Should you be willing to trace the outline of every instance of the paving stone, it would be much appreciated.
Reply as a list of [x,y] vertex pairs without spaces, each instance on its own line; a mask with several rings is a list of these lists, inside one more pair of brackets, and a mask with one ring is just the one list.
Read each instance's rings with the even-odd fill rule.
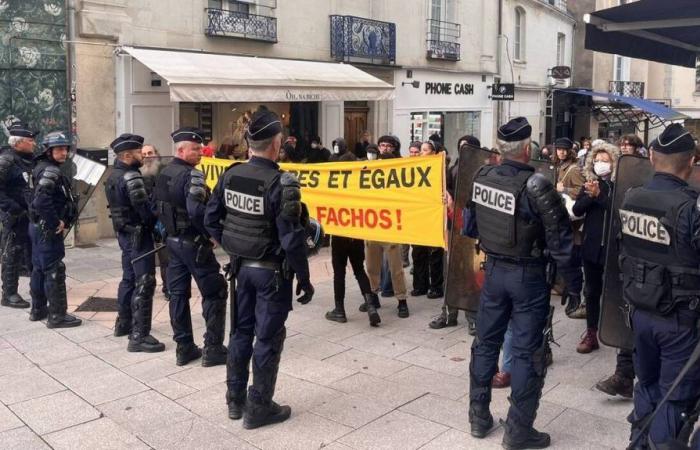
[[315,383],[325,385],[329,385],[336,381],[351,375],[356,371],[349,369],[334,365],[324,361],[320,361],[301,355],[290,359],[283,359],[280,366],[280,372]]
[[45,329],[45,325],[39,322],[32,322],[28,321],[28,317],[26,312],[4,307],[0,307],[0,309],[3,313],[0,317],[0,336],[19,331],[37,329]]
[[360,372],[379,377],[387,377],[408,367],[410,364],[403,362],[354,349],[350,349],[346,351],[333,356],[324,360],[326,362],[355,371]]
[[238,449],[245,450],[255,450],[253,446],[227,432],[221,427],[199,418],[195,418],[160,428],[151,430],[142,434],[142,439],[155,449],[180,450]]
[[549,391],[542,397],[543,400],[563,406],[613,420],[619,421],[631,412],[633,408],[633,404],[631,400],[620,398],[622,397],[612,397],[598,391],[560,384]]
[[215,417],[227,414],[227,407],[225,398],[225,394],[227,389],[225,383],[219,383],[201,391],[197,391],[184,397],[178,399],[177,403],[181,405],[200,417]]
[[198,390],[202,390],[219,383],[226,381],[226,366],[222,365],[211,367],[202,367],[198,359],[186,366],[187,370],[184,370],[168,377],[173,380],[177,381]]
[[4,336],[5,340],[12,345],[15,349],[24,354],[34,351],[70,344],[71,343],[60,334],[45,327],[36,329],[26,330],[9,333]]
[[313,317],[308,317],[304,320],[297,322],[293,319],[290,321],[289,326],[293,330],[309,336],[314,336],[326,339],[332,342],[340,343],[344,340],[352,336],[362,333],[362,329],[344,324],[328,321],[323,318],[323,314],[318,314]]
[[177,366],[173,361],[169,361],[162,358],[155,359],[151,359],[132,365],[124,367],[122,370],[129,375],[143,382],[147,382],[156,380],[167,377],[176,373],[177,373],[187,369],[181,366]]
[[131,352],[127,352],[126,348],[128,344],[126,336],[124,338],[122,346],[117,350],[110,352],[99,354],[100,358],[117,368],[122,368],[145,361],[162,357],[162,353]]
[[401,407],[400,411],[412,414],[419,417],[465,432],[469,432],[468,407],[464,403],[452,400],[432,394],[427,394]]
[[0,433],[0,442],[2,445],[3,450],[49,450],[50,448],[42,439],[27,427],[22,427],[6,431]]
[[38,365],[46,365],[74,359],[88,355],[88,352],[78,345],[63,338],[64,342],[54,345],[30,351],[24,354],[26,357]]
[[318,405],[311,409],[312,412],[326,418],[353,428],[359,428],[376,419],[388,413],[394,409],[391,405],[386,404],[367,397],[355,394],[350,394],[341,396]]
[[4,405],[0,404],[0,432],[2,432],[13,429],[21,427],[24,425],[17,416]]
[[288,337],[285,341],[285,349],[293,350],[298,353],[302,354],[311,358],[321,360],[325,359],[348,350],[348,348],[344,346],[327,341],[327,340],[311,336],[307,336],[303,334],[298,334],[292,337]]
[[369,332],[365,332],[351,337],[341,342],[344,345],[352,347],[357,349],[389,358],[393,358],[416,348],[416,345],[403,343],[397,340],[375,335]]
[[331,387],[342,392],[360,394],[377,400],[396,408],[412,401],[426,394],[428,391],[416,386],[411,386],[396,382],[363,374],[356,374],[332,384]]
[[468,377],[468,363],[460,358],[452,358],[440,351],[428,348],[418,347],[397,357],[396,359],[431,370],[433,370],[453,376],[458,377]]
[[41,435],[73,426],[99,418],[101,415],[99,411],[70,391],[64,391],[39,398],[11,405],[10,409],[35,432]]
[[0,376],[23,371],[34,367],[33,363],[13,348],[7,348],[9,349],[0,350]]
[[415,416],[398,411],[394,411],[363,427],[339,439],[341,443],[356,449],[416,449],[426,444],[442,433],[449,429],[445,426],[419,418]]
[[98,406],[105,416],[113,420],[118,424],[132,433],[140,435],[149,431],[193,419],[194,415],[175,402],[158,393],[151,390]]
[[58,332],[66,338],[73,342],[78,344],[92,340],[101,337],[111,336],[114,330],[89,322],[77,327],[73,328],[59,329]]
[[184,384],[168,378],[163,378],[153,381],[147,381],[146,385],[165,396],[173,400],[186,396],[197,391],[197,390]]
[[439,395],[448,398],[456,400],[463,396],[468,390],[468,382],[464,379],[459,378],[437,372],[416,366],[412,366],[391,376],[392,381]]
[[476,449],[483,450],[501,450],[502,433],[498,433],[496,429],[486,439],[476,439],[469,434],[455,429],[450,429],[436,437],[425,445],[419,448],[422,450],[471,450]]
[[275,399],[278,403],[290,405],[297,414],[308,411],[312,408],[322,403],[330,401],[343,395],[343,392],[293,377],[280,373],[278,377],[275,395]]
[[[603,418],[572,409],[567,409],[555,419],[546,426],[543,431],[551,431],[593,444],[613,448],[625,448],[629,443],[629,424]],[[581,430],[591,430],[591,432],[581,432]]]
[[394,339],[406,344],[417,345],[425,348],[437,350],[444,350],[460,342],[460,339],[455,339],[454,335],[442,333],[438,335],[427,330],[435,331],[426,327],[426,329],[405,328],[394,331],[384,336],[389,339]]
[[81,348],[82,347],[87,351],[95,355],[99,355],[125,349],[127,344],[126,337],[117,338],[112,335],[95,339],[94,339],[80,343]]
[[54,450],[72,450],[76,448],[76,442],[82,448],[94,450],[146,450],[150,447],[108,418],[102,418],[98,420],[89,422],[44,436],[44,438],[51,446]]
[[65,390],[66,388],[37,367],[34,367],[25,371],[10,374],[0,377],[0,401],[7,405],[20,402]]

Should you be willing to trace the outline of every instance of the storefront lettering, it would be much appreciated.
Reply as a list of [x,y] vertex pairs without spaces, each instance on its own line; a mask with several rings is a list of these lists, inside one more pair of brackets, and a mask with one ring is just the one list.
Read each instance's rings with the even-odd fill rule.
[[290,101],[321,101],[322,99],[320,93],[297,93],[289,91],[286,91],[286,99]]
[[470,83],[460,83],[432,82],[425,82],[425,94],[451,95],[454,93],[456,95],[474,95],[474,85]]

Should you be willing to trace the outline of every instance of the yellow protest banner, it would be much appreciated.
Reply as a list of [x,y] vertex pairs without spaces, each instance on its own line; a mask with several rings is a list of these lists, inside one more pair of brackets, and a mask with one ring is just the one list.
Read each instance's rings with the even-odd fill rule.
[[[310,215],[318,220],[328,234],[376,241],[412,244],[446,248],[446,217],[443,196],[445,181],[445,167],[444,154],[433,156],[366,161],[342,162],[315,164],[281,164],[282,169],[296,174],[302,187],[302,199],[309,208]],[[220,176],[233,161],[204,157],[198,168],[204,172],[208,185],[213,188]]]

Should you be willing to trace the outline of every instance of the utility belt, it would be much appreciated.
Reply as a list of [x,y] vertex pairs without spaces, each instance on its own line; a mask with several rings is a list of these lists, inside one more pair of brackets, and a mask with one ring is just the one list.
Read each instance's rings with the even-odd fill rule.
[[278,261],[268,260],[257,260],[241,258],[240,265],[242,267],[258,268],[277,271],[281,271],[282,267],[282,263]]
[[487,253],[487,257],[485,263],[487,264],[491,263],[500,267],[510,267],[519,269],[522,268],[538,270],[542,269],[546,266],[547,262],[544,258],[523,258],[492,254]]

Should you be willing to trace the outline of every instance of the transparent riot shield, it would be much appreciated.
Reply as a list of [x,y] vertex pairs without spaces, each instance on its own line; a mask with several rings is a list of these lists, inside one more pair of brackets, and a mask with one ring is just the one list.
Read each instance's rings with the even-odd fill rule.
[[[75,217],[76,222],[85,208],[100,182],[103,178],[107,170],[106,166],[78,154],[74,154],[65,163],[61,165],[61,171],[72,180],[72,195],[77,201],[77,213]],[[71,226],[71,228],[75,226],[74,222]]]
[[643,185],[653,176],[653,169],[648,159],[631,155],[622,155],[618,162],[613,192],[610,217],[605,226],[610,227],[607,239],[603,294],[601,301],[599,328],[599,338],[605,345],[625,349],[633,349],[633,338],[628,319],[629,308],[622,296],[622,284],[618,261],[620,243],[619,238],[620,228],[618,211],[626,193],[629,189]]
[[551,161],[547,160],[531,160],[528,164],[535,168],[535,171],[545,176],[552,184],[556,184],[556,176],[557,172],[554,165]]
[[449,236],[449,245],[445,295],[447,305],[453,308],[475,312],[478,310],[480,291],[484,281],[484,274],[481,270],[481,264],[484,259],[484,254],[479,252],[476,240],[461,234],[463,211],[471,199],[473,180],[478,170],[486,164],[496,164],[497,153],[466,145],[460,149],[458,172],[455,189],[454,208],[454,217]]

